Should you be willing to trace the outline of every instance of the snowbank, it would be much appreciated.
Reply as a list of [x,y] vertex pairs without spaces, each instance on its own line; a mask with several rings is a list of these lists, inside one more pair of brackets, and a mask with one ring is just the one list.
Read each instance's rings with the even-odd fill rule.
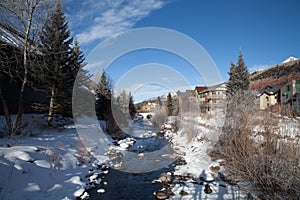
[[[0,183],[0,199],[73,199],[78,196],[83,199],[88,197],[86,189],[100,183],[101,179],[99,175],[104,171],[99,168],[101,161],[93,160],[82,146],[78,137],[76,130],[74,126],[70,126],[63,130],[51,129],[41,129],[37,122],[34,128],[32,125],[30,132],[35,136],[16,138],[0,138],[0,172],[1,176]],[[26,115],[27,120],[35,120],[34,116],[30,115]],[[0,121],[5,120],[0,115]]]
[[[213,146],[219,137],[218,127],[222,125],[222,119],[211,119],[193,118],[185,117],[181,122],[180,130],[176,133],[167,131],[167,136],[170,138],[173,145],[173,149],[185,160],[186,164],[176,166],[175,169],[174,175],[179,176],[185,176],[186,174],[190,174],[190,176],[197,177],[198,179],[197,183],[193,183],[187,180],[184,184],[176,184],[172,191],[176,195],[170,199],[178,199],[182,200],[187,199],[236,199],[237,197],[241,199],[246,199],[245,194],[240,194],[239,188],[236,186],[229,185],[222,181],[219,176],[219,172],[222,172],[223,168],[220,164],[221,160],[213,161],[207,153],[207,150]],[[209,185],[212,190],[210,194],[205,193],[205,185]]]

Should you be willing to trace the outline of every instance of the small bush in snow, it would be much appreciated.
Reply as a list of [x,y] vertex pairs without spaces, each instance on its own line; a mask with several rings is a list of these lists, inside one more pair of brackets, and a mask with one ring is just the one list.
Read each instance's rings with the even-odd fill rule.
[[161,127],[164,123],[167,117],[167,113],[165,109],[159,109],[161,110],[157,110],[154,115],[151,121],[154,127],[158,129],[162,128]]

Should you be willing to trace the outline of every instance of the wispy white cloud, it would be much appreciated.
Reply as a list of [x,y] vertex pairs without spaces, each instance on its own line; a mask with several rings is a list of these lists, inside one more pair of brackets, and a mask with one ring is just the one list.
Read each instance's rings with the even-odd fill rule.
[[102,40],[107,38],[117,33],[125,31],[133,27],[138,21],[147,16],[153,11],[159,9],[163,7],[166,1],[160,0],[116,0],[108,0],[104,1],[90,0],[81,1],[77,0],[66,0],[67,4],[66,6],[67,12],[67,16],[70,20],[70,25],[74,30],[76,37],[80,43],[84,45],[88,44],[97,40]]

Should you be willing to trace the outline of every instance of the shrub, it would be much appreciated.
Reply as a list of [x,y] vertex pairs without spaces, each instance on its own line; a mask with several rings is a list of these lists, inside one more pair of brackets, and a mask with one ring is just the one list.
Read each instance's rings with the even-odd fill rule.
[[[300,152],[299,143],[295,140],[285,140],[277,135],[284,135],[283,130],[278,128],[278,124],[274,122],[274,117],[267,114],[259,118],[255,117],[255,110],[251,110],[251,105],[246,101],[237,103],[233,102],[230,107],[232,108],[228,115],[219,140],[211,154],[212,157],[224,159],[224,165],[226,178],[234,182],[243,182],[250,183],[252,187],[244,187],[245,190],[261,199],[300,199]],[[264,132],[259,138],[254,137],[253,124],[255,120],[255,125],[260,127],[260,132]]]
[[152,120],[152,123],[155,128],[160,129],[161,127],[164,123],[167,117],[167,113],[165,109],[159,109],[161,110],[156,110],[153,116],[151,122]]

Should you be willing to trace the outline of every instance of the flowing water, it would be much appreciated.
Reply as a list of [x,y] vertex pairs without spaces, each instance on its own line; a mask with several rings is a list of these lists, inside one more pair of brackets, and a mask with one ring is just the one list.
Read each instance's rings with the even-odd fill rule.
[[[117,200],[126,199],[130,200],[132,199],[137,200],[141,199],[146,200],[150,200],[157,199],[153,196],[153,192],[162,189],[161,183],[151,184],[151,181],[159,178],[161,174],[166,172],[173,171],[174,164],[168,164],[168,169],[163,167],[155,171],[148,172],[142,173],[129,173],[122,171],[113,169],[109,169],[109,172],[102,181],[109,183],[106,185],[102,185],[94,189],[89,191],[90,199],[101,200]],[[166,145],[168,142],[167,140],[161,137],[155,136],[157,137],[141,138],[136,138],[136,142],[133,146],[129,148],[129,151],[142,153],[147,152],[151,152],[159,149]],[[145,133],[145,127],[142,126],[138,127],[134,130],[134,133]],[[97,193],[97,190],[100,188],[105,189],[105,193],[101,194]],[[140,146],[144,146],[141,150]],[[142,158],[140,162],[143,162]]]

